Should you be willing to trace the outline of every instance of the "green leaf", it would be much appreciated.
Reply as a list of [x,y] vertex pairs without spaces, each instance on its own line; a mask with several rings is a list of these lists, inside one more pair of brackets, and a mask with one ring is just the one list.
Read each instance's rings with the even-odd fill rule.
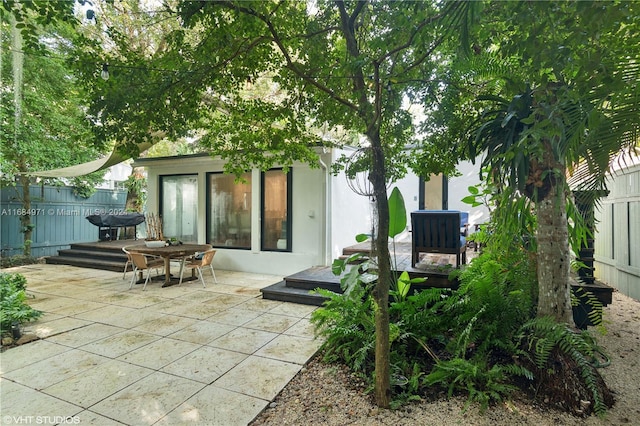
[[365,234],[357,234],[355,238],[358,243],[360,243],[364,242],[369,239],[369,235]]
[[463,203],[471,205],[472,207],[476,207],[482,204],[483,203],[476,201],[476,197],[472,195],[470,195],[465,197],[461,200]]
[[393,238],[404,231],[406,228],[407,223],[406,210],[404,200],[398,188],[395,186],[389,198],[389,237]]

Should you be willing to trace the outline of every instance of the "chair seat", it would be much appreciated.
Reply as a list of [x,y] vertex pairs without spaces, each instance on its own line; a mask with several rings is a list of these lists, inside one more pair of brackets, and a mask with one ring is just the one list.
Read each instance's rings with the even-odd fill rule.
[[130,284],[129,289],[133,287],[137,272],[143,273],[141,271],[147,270],[146,278],[143,287],[143,292],[146,288],[146,286],[150,279],[150,273],[151,269],[155,269],[164,268],[165,262],[161,257],[144,255],[144,254],[129,252],[130,259],[134,267],[133,274]]
[[183,280],[184,269],[189,268],[193,270],[197,270],[198,274],[204,288],[206,288],[206,286],[202,272],[202,268],[208,267],[211,271],[215,282],[217,283],[217,279],[213,268],[212,261],[215,254],[216,250],[212,249],[202,253],[199,253],[195,255],[184,259],[181,267],[179,284],[180,286]]

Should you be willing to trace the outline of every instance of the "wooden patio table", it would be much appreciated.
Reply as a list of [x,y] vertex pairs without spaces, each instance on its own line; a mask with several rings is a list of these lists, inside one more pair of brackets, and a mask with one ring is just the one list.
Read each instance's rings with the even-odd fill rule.
[[127,248],[131,252],[162,257],[164,260],[165,274],[163,287],[167,287],[178,283],[177,279],[172,282],[172,277],[170,271],[170,263],[171,259],[183,259],[197,253],[206,251],[212,248],[210,244],[180,244],[178,245],[172,245],[161,247],[148,247],[145,245],[141,245]]

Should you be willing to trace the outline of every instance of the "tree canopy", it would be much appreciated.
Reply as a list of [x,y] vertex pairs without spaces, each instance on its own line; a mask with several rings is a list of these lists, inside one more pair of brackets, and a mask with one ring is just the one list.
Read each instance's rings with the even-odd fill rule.
[[[376,251],[379,258],[378,321],[378,345],[376,351],[382,362],[376,368],[379,378],[376,394],[380,405],[389,406],[388,317],[386,302],[391,280],[387,241],[388,227],[387,183],[405,174],[409,163],[406,148],[418,142],[417,120],[408,109],[412,100],[422,98],[438,83],[433,75],[441,60],[438,50],[468,18],[472,3],[333,1],[303,2],[221,1],[165,3],[159,11],[136,11],[142,19],[154,19],[169,29],[153,49],[132,49],[116,28],[109,28],[111,49],[105,52],[84,47],[78,50],[75,63],[81,66],[84,81],[94,92],[90,112],[104,133],[123,143],[120,148],[136,154],[136,144],[146,139],[150,131],[160,131],[172,138],[189,135],[194,130],[202,131],[201,139],[211,153],[227,160],[227,172],[240,173],[250,167],[265,169],[277,164],[286,167],[299,160],[317,166],[316,145],[340,146],[344,141],[327,137],[327,133],[357,135],[364,137],[365,162],[358,165],[369,170],[378,213]],[[441,151],[441,163],[431,162],[441,171],[451,170],[455,161],[450,149]],[[110,78],[103,83],[96,79],[101,65],[96,63],[97,56],[108,66]],[[262,96],[255,96],[255,86],[262,86]]]

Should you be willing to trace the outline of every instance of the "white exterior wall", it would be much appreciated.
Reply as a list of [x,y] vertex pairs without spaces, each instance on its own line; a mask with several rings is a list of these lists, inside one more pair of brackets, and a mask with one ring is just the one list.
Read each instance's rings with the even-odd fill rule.
[[[330,196],[328,208],[330,212],[328,226],[330,242],[329,249],[329,261],[327,265],[331,264],[332,260],[341,256],[343,248],[356,244],[355,236],[359,234],[370,234],[372,229],[372,206],[369,197],[359,195],[350,190],[345,174],[342,172],[336,176],[330,175]],[[339,150],[332,150],[331,162],[336,160],[344,153],[348,156],[352,153]]]
[[[356,194],[348,186],[344,172],[334,177],[330,172],[331,165],[344,151],[331,150],[320,156],[321,160],[318,168],[311,168],[305,164],[295,164],[292,168],[292,252],[260,251],[260,170],[253,170],[252,185],[252,250],[217,248],[213,266],[220,269],[271,274],[286,276],[314,266],[326,266],[342,255],[343,248],[353,245],[357,234],[371,234],[373,208],[370,198]],[[197,213],[198,243],[206,244],[207,186],[207,173],[223,170],[224,161],[207,156],[187,156],[137,160],[135,166],[146,167],[148,178],[147,213],[159,213],[160,176],[169,175],[198,174],[198,209]],[[450,183],[449,209],[469,211],[468,205],[458,201],[467,194],[467,186],[477,183],[477,169],[469,170],[463,165],[460,169],[464,177],[453,178]],[[411,174],[389,186],[388,193],[397,186],[404,198],[407,212],[407,224],[410,225],[410,213],[418,209],[419,201],[419,178]],[[471,209],[470,218],[476,219],[471,223],[482,223],[486,214],[482,208]],[[411,240],[408,232],[396,238],[400,240]]]
[[461,174],[461,176],[450,178],[448,187],[449,193],[448,200],[449,210],[469,211],[469,216],[470,232],[473,232],[473,225],[486,223],[491,218],[488,210],[484,205],[473,208],[468,204],[464,203],[460,200],[469,195],[468,187],[476,185],[480,182],[479,175],[480,167],[478,162],[474,165],[469,161],[465,161],[458,164],[456,168]]
[[[312,266],[323,265],[326,261],[324,239],[325,231],[325,204],[326,170],[319,168],[312,169],[302,164],[297,164],[292,167],[292,252],[260,252],[260,209],[260,171],[253,170],[252,187],[252,250],[216,248],[217,252],[214,261],[214,268],[239,271],[272,274],[284,276],[299,272]],[[145,166],[148,176],[147,212],[159,213],[159,183],[161,175],[198,174],[198,216],[198,243],[206,243],[206,206],[207,172],[221,172],[224,162],[205,156],[155,159],[138,161],[137,166]]]

